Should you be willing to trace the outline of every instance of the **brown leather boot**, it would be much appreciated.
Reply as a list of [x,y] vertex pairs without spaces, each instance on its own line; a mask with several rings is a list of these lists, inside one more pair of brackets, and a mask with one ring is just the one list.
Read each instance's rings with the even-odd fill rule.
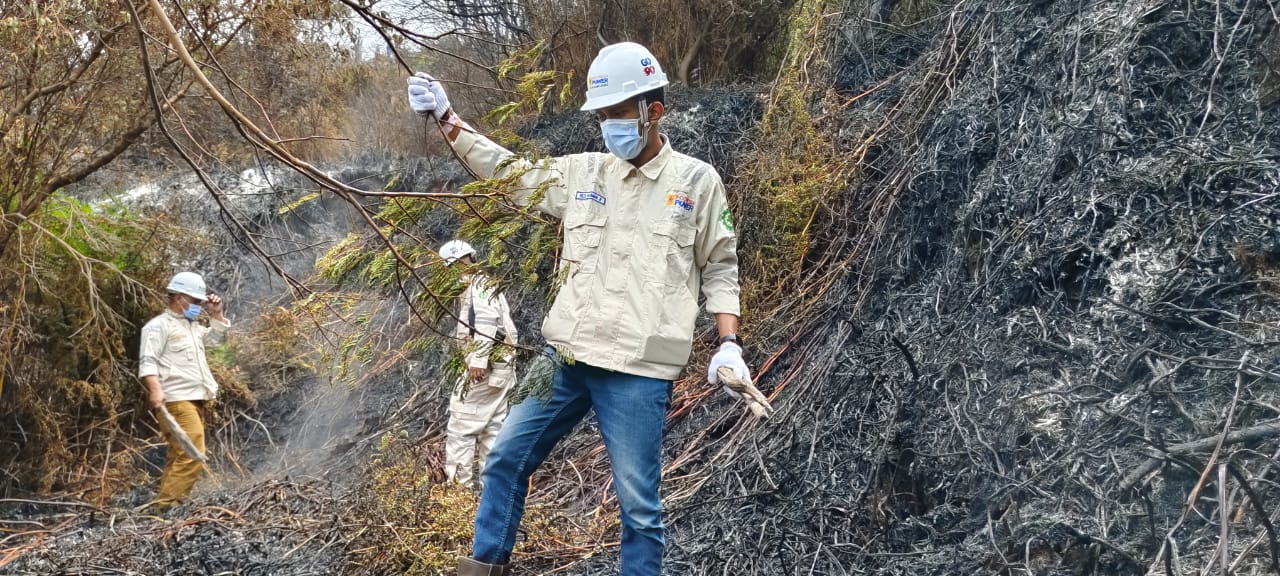
[[470,558],[464,558],[460,560],[458,570],[458,576],[507,576],[511,570],[510,564],[496,565],[487,564],[479,562]]

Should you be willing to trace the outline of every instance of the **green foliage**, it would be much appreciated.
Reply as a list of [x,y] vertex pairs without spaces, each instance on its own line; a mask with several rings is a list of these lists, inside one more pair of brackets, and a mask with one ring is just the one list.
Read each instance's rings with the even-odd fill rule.
[[[371,299],[358,292],[330,291],[313,291],[287,309],[281,309],[274,313],[274,318],[263,318],[268,327],[263,329],[264,350],[280,350],[270,357],[287,360],[286,368],[332,374],[335,379],[353,386],[365,375],[362,371],[352,369],[365,366],[372,360],[376,333],[367,329],[368,320],[384,304],[381,298]],[[343,332],[337,332],[325,326],[337,323],[351,325],[353,329]],[[298,327],[304,323],[319,328],[305,331]],[[276,332],[272,332],[269,326],[277,326]]]
[[451,393],[455,391],[464,396],[469,392],[471,379],[465,377],[468,368],[466,358],[469,350],[465,347],[454,344],[445,356],[441,369],[442,380],[445,384],[447,390]]
[[396,272],[399,264],[393,252],[389,249],[373,256],[360,272],[361,279],[373,286],[387,286],[396,279]]
[[520,107],[520,102],[510,102],[495,108],[484,116],[485,121],[494,124],[505,124],[511,117]]
[[439,342],[439,338],[429,337],[417,337],[408,339],[402,346],[402,351],[409,353],[422,353],[435,347]]
[[[172,271],[168,265],[173,247],[163,240],[181,238],[183,251],[199,251],[204,240],[159,219],[145,217],[111,205],[90,205],[62,195],[54,195],[28,220],[13,230],[11,249],[0,260],[0,394],[0,418],[16,425],[0,430],[1,442],[21,447],[5,466],[17,487],[39,491],[91,489],[104,493],[129,482],[137,472],[130,459],[108,459],[107,453],[126,451],[136,419],[150,417],[141,404],[143,394],[136,377],[136,349],[140,327],[163,308],[159,291]],[[229,405],[252,400],[233,381],[225,394]],[[214,365],[222,366],[235,354],[232,349],[213,350]],[[102,470],[90,478],[81,473],[86,466]]]
[[536,69],[536,65],[543,55],[545,43],[540,41],[527,50],[514,53],[498,65],[497,69],[499,80],[510,79],[518,70],[526,70],[519,78],[515,85],[516,100],[499,105],[487,113],[484,118],[486,122],[496,126],[506,124],[515,119],[524,119],[543,112],[552,94],[559,95],[554,101],[559,107],[565,107],[573,95],[573,71],[566,73],[555,70]]
[[228,366],[234,366],[237,362],[237,353],[236,346],[231,342],[225,342],[219,345],[206,347],[206,354],[209,361]]
[[571,69],[566,75],[558,96],[557,103],[562,108],[567,107],[575,97],[574,71]]
[[513,405],[522,402],[531,397],[546,401],[550,398],[554,376],[559,364],[572,364],[572,359],[567,349],[556,348],[556,358],[541,351],[532,357],[522,379],[512,392],[510,400]]
[[[348,235],[317,261],[317,276],[344,288],[391,295],[408,294],[412,318],[426,320],[426,326],[415,322],[398,357],[410,357],[442,342],[451,342],[461,297],[469,276],[484,275],[497,292],[543,293],[552,298],[561,276],[544,277],[537,271],[550,261],[561,246],[557,223],[545,219],[530,207],[543,199],[550,181],[529,190],[520,179],[535,166],[511,163],[500,168],[504,176],[465,184],[460,191],[464,198],[451,199],[393,198],[383,203],[376,215],[380,230]],[[333,365],[338,378],[351,383],[359,379],[353,365],[366,366],[377,361],[366,330],[336,338],[337,345],[321,359]],[[433,238],[425,224],[462,215],[462,221],[453,237],[464,238],[481,251],[479,262],[445,265],[434,249],[445,238]],[[448,351],[444,380],[450,387],[461,378],[463,350],[453,345]],[[331,318],[335,311],[316,304],[325,297],[314,295],[298,311]],[[359,324],[359,318],[344,317]]]
[[397,224],[409,224],[419,222],[431,209],[434,203],[424,198],[390,198],[376,215],[376,220]]
[[226,355],[220,363],[229,366],[242,367],[253,375],[254,389],[269,393],[282,390],[301,375],[315,371],[314,356],[304,345],[305,341],[300,324],[300,315],[283,306],[265,310],[246,330],[238,330],[236,335],[222,346],[210,349],[210,357]]
[[812,49],[815,44],[815,30],[826,16],[827,0],[798,0],[790,9],[786,17],[784,26],[778,38],[779,45],[774,58],[780,58],[779,69],[786,71],[795,71],[802,66],[804,58],[812,54]]
[[320,192],[313,192],[307,194],[296,200],[289,203],[278,210],[278,214],[283,215],[294,211],[306,204],[320,197]]
[[814,231],[827,229],[827,221],[839,208],[832,203],[840,196],[835,192],[846,185],[871,141],[854,150],[844,149],[812,113],[813,109],[832,110],[843,105],[840,98],[808,80],[811,65],[812,47],[821,40],[821,0],[806,0],[793,7],[784,60],[786,66],[773,86],[761,123],[756,129],[755,146],[742,159],[734,196],[736,227],[741,238],[750,239],[753,249],[742,262],[744,314],[770,315],[789,295],[804,294],[802,269],[812,245]]
[[316,272],[321,276],[330,280],[342,280],[354,270],[367,262],[370,257],[361,244],[362,237],[358,234],[352,233],[326,252],[316,263]]
[[358,504],[362,516],[378,520],[360,533],[348,559],[368,571],[412,575],[442,575],[455,569],[458,557],[466,555],[473,533],[473,520],[479,500],[470,491],[441,483],[439,477],[433,478],[431,463],[402,435],[384,434],[371,464],[367,489],[358,491],[362,496]]
[[[403,433],[383,434],[369,469],[365,485],[358,491],[355,513],[365,526],[354,535],[347,560],[365,574],[443,575],[455,573],[458,558],[469,554],[478,497],[465,488],[445,484],[436,462],[439,456],[410,441]],[[600,541],[602,532],[616,528],[613,518],[569,521],[568,513],[531,499],[524,517],[525,534],[518,546],[518,553],[544,553],[563,550],[564,542]]]
[[361,333],[353,333],[345,336],[339,345],[336,362],[339,368],[336,378],[341,381],[351,381],[351,371],[352,363],[360,360],[363,340]]
[[513,73],[521,68],[531,66],[540,56],[544,47],[544,42],[540,41],[535,43],[526,50],[515,52],[497,65],[497,73],[500,80],[509,78]]

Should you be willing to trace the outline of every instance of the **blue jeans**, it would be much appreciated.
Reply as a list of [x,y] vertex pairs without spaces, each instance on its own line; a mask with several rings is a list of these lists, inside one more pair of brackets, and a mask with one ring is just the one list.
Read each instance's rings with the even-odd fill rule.
[[484,467],[482,496],[475,523],[473,559],[490,564],[507,564],[524,510],[529,478],[557,444],[593,408],[613,469],[614,485],[622,511],[621,576],[658,576],[661,572],[664,538],[659,488],[661,473],[661,446],[666,412],[673,387],[670,381],[618,373],[579,363],[559,366],[554,376],[550,398],[531,397],[512,408]]

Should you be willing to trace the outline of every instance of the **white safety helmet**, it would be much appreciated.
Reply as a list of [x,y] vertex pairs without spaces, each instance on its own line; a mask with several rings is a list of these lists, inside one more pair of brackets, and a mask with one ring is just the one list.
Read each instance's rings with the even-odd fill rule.
[[612,106],[649,91],[669,85],[668,79],[657,60],[649,50],[640,44],[629,42],[623,42],[603,47],[590,65],[587,80],[586,102],[580,110],[591,111]]
[[461,240],[451,240],[443,245],[439,250],[439,254],[446,264],[451,264],[463,257],[476,254],[474,248],[466,242]]
[[200,301],[205,301],[209,299],[205,282],[201,275],[191,272],[181,272],[174,275],[167,286],[167,292],[173,294],[184,294],[193,297]]

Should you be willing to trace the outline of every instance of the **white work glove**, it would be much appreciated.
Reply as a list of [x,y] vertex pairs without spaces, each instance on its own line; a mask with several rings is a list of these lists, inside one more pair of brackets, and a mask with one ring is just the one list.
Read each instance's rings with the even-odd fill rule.
[[708,379],[713,384],[723,384],[722,388],[732,396],[744,402],[754,415],[766,419],[773,413],[773,409],[767,397],[752,384],[750,371],[743,358],[741,346],[728,342],[723,344],[718,352],[713,357],[708,367]]
[[432,115],[439,121],[447,120],[444,115],[450,111],[450,104],[446,93],[440,82],[424,72],[419,72],[412,76],[407,78],[408,88],[408,98],[410,107],[420,115]]
[[[712,358],[708,368],[708,379],[711,384],[716,385],[721,383],[717,372],[719,368],[724,367],[730,368],[741,380],[747,383],[751,383],[751,373],[742,355],[742,347],[732,342],[723,343],[719,350]],[[726,388],[732,395],[741,397],[735,392]]]

